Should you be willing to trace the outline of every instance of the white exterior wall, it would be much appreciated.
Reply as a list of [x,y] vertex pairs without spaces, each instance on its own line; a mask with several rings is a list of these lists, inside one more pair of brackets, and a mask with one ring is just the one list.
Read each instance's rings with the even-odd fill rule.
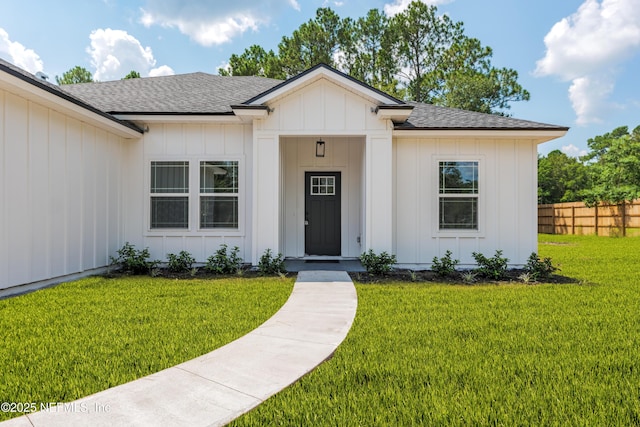
[[[183,250],[187,251],[199,262],[205,262],[224,242],[230,249],[237,245],[240,249],[240,256],[247,262],[251,261],[251,235],[252,225],[251,216],[253,176],[252,139],[252,129],[250,124],[182,123],[148,123],[149,129],[140,142],[128,145],[124,157],[124,169],[126,174],[125,219],[125,239],[139,248],[149,247],[151,258],[166,261],[168,252],[176,254]],[[199,229],[199,161],[239,161],[239,228],[235,230]],[[150,229],[150,167],[152,161],[190,161],[189,230]]]
[[[479,252],[489,257],[493,256],[496,250],[503,250],[511,265],[524,264],[531,252],[537,252],[537,143],[531,140],[497,139],[477,139],[465,138],[394,138],[394,248],[399,264],[408,265],[421,264],[428,268],[434,256],[442,257],[447,250],[452,251],[454,259],[460,259],[461,267],[475,265],[471,252]],[[440,231],[438,216],[438,162],[447,160],[479,161],[479,231]]]
[[[256,152],[261,149],[265,154],[255,158],[255,170],[267,171],[269,175],[255,176],[256,188],[254,211],[255,236],[254,257],[258,257],[267,248],[284,253],[288,256],[302,256],[304,251],[304,232],[298,219],[305,213],[300,200],[304,193],[296,186],[304,183],[299,177],[306,170],[343,170],[343,190],[349,191],[349,204],[343,199],[342,257],[354,257],[371,247],[378,251],[391,250],[392,235],[391,180],[381,178],[378,174],[392,173],[392,126],[390,121],[377,116],[375,102],[326,78],[321,78],[290,91],[286,95],[267,103],[271,110],[267,118],[254,121],[254,137]],[[327,142],[327,156],[333,149],[336,155],[323,161],[314,160],[315,141],[319,138]],[[295,140],[308,142],[311,151],[301,155],[294,153]],[[349,147],[335,147],[345,141]],[[271,155],[275,152],[281,153],[277,160]],[[297,182],[291,177],[298,174]],[[296,221],[289,221],[294,215]]]
[[255,233],[252,243],[251,261],[253,265],[257,265],[260,257],[269,248],[275,257],[281,250],[279,244],[281,222],[280,221],[280,198],[282,182],[281,177],[280,154],[280,146],[278,136],[270,133],[261,133],[259,137],[255,137],[253,147],[255,155],[253,159],[253,201],[252,222]]
[[105,266],[123,242],[122,203],[122,154],[129,141],[64,114],[6,91],[0,90],[0,289],[51,279]]

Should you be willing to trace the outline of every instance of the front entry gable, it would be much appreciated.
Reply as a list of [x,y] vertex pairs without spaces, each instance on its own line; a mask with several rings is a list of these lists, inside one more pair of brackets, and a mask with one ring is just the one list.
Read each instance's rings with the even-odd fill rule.
[[[366,130],[386,130],[390,119],[396,121],[399,112],[403,111],[407,117],[413,107],[395,98],[325,65],[321,64],[294,78],[290,79],[234,108],[236,114],[246,115],[248,109],[261,109],[269,114],[260,115],[263,120],[260,130],[277,132],[281,134],[303,134],[324,133],[347,134],[362,133]],[[396,113],[392,116],[386,113],[392,108]]]
[[330,80],[320,79],[302,88],[293,91],[269,104],[271,113],[264,120],[261,130],[270,131],[276,131],[282,134],[353,133],[361,134],[368,130],[386,130],[386,121],[376,116],[376,105],[369,100],[345,90]]
[[352,77],[326,65],[321,63],[306,71],[298,75],[283,82],[243,103],[243,105],[262,105],[271,103],[293,91],[300,89],[320,79],[326,79],[331,81],[347,90],[369,99],[373,103],[377,105],[387,104],[392,105],[401,105],[405,103]]

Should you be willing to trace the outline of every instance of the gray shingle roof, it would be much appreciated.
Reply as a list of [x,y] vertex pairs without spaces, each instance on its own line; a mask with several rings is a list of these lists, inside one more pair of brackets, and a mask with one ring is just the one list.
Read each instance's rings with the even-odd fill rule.
[[231,105],[239,104],[261,92],[265,91],[280,83],[280,80],[249,76],[221,76],[199,72],[188,74],[178,75],[70,85],[60,87],[65,91],[90,103],[100,109],[109,113],[186,114],[223,114],[232,113]]
[[[42,81],[47,89],[78,100],[105,113],[144,114],[233,114],[232,105],[240,105],[282,84],[281,80],[250,76],[221,76],[197,72],[189,74],[70,85],[56,86]],[[569,128],[560,126],[489,114],[480,113],[413,102],[407,102],[414,109],[406,122],[395,126],[396,130],[566,130]],[[2,61],[0,64],[33,80],[39,80],[16,67]]]
[[437,106],[428,104],[412,102],[406,103],[415,107],[406,122],[395,126],[395,130],[442,130],[446,129],[453,130],[566,130],[569,128],[560,126],[489,114],[474,112],[451,108]]

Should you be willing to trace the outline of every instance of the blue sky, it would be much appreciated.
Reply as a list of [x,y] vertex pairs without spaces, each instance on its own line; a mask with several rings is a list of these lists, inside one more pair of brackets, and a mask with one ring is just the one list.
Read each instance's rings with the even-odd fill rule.
[[[215,74],[233,53],[240,53],[253,43],[275,51],[282,36],[289,35],[304,22],[313,18],[318,7],[331,7],[342,17],[362,17],[369,9],[377,8],[391,15],[407,7],[408,0],[236,0],[232,1],[160,0],[71,0],[63,3],[37,0],[4,2],[0,16],[0,57],[33,73],[43,70],[52,80],[77,64],[86,68],[99,80],[119,79],[132,70],[138,70],[143,76],[186,73],[201,71]],[[493,65],[518,70],[520,83],[531,92],[531,102],[512,103],[511,116],[572,127],[566,137],[539,146],[543,155],[554,149],[560,149],[573,156],[587,150],[587,139],[624,125],[632,129],[640,124],[640,0],[422,0],[435,5],[454,20],[464,22],[466,34],[493,48]]]

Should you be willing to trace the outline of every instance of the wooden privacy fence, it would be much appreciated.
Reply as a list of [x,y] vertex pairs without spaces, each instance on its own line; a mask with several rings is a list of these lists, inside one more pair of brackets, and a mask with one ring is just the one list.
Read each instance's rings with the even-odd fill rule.
[[538,232],[549,234],[573,234],[586,235],[593,234],[605,236],[617,236],[640,235],[640,199],[618,205],[601,205],[589,208],[582,202],[574,202],[538,205]]

